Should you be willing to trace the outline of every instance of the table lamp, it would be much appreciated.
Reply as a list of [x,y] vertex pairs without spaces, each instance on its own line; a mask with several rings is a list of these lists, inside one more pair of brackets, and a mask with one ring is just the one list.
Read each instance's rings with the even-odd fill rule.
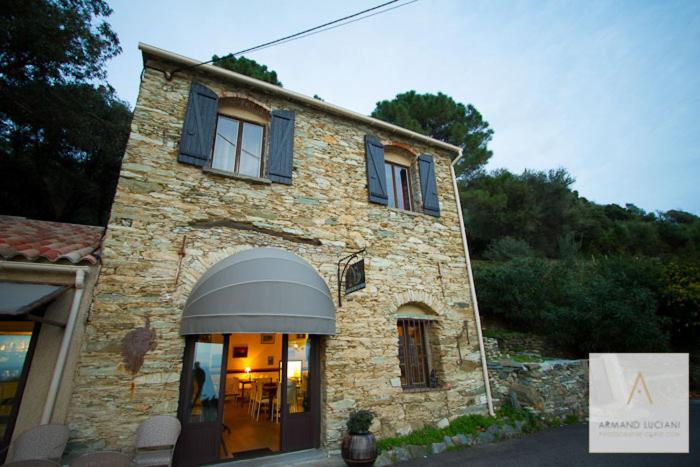
[[251,379],[251,374],[250,376],[251,368],[246,366],[245,371],[249,378],[249,382]]

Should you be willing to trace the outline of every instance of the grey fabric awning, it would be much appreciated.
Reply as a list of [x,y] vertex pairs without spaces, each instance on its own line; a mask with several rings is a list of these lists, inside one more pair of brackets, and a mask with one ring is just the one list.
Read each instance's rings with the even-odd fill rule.
[[274,248],[259,248],[241,252],[224,259],[213,266],[203,275],[194,287],[186,303],[181,324],[181,335],[221,333],[301,333],[331,335],[335,334],[335,309],[330,290],[323,279],[309,263],[290,252]]
[[19,316],[26,314],[38,307],[50,302],[63,292],[67,288],[64,286],[59,286],[43,284],[23,283],[16,282],[0,281],[0,315]]

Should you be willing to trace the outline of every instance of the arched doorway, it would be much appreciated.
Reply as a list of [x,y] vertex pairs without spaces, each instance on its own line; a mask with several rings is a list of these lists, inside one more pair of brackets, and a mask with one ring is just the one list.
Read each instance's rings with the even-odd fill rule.
[[178,414],[184,427],[176,453],[177,465],[196,465],[252,455],[318,447],[320,432],[320,336],[335,334],[335,309],[328,286],[312,266],[301,258],[287,251],[271,248],[259,248],[238,253],[222,260],[207,270],[194,287],[186,303],[181,324],[181,333],[186,339]]

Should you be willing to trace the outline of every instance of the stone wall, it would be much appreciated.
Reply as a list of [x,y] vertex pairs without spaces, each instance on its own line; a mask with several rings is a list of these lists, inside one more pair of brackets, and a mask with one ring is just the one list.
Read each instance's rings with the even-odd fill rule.
[[501,352],[497,340],[492,338],[485,338],[485,349],[488,361],[489,377],[495,407],[499,408],[506,402],[520,405],[538,415],[549,417],[563,418],[570,414],[584,418],[588,416],[588,360],[572,360],[556,359],[533,363],[519,363],[511,359],[508,354]]
[[[337,450],[348,413],[358,407],[376,411],[375,432],[382,437],[407,432],[440,419],[471,412],[486,413],[485,391],[455,197],[449,168],[450,156],[446,151],[252,89],[211,79],[208,75],[179,72],[171,82],[160,72],[146,66],[135,110],[129,139],[105,241],[103,265],[81,355],[70,411],[72,451],[100,448],[130,450],[137,424],[153,414],[176,414],[184,343],[178,332],[183,306],[195,282],[216,262],[241,250],[266,246],[286,249],[309,261],[335,292],[337,260],[351,251],[366,247],[366,288],[344,298],[342,307],[337,308],[337,335],[322,339],[322,445]],[[270,109],[286,109],[296,111],[293,185],[267,184],[218,175],[176,162],[180,135],[191,80],[195,78],[221,95],[250,98]],[[364,142],[367,133],[422,153],[434,154],[441,213],[439,218],[387,208],[367,202]],[[400,304],[418,302],[438,315],[434,329],[441,362],[440,388],[420,393],[404,392],[400,386],[396,311]],[[147,323],[156,333],[156,348],[147,353],[141,370],[135,375],[124,369],[120,345],[126,333]],[[466,320],[470,335],[460,334]],[[458,339],[463,361],[459,360]]]
[[560,357],[569,356],[568,352],[549,343],[545,337],[531,334],[509,333],[505,333],[502,335],[497,335],[496,339],[501,352],[506,353],[510,353],[527,352],[547,357]]

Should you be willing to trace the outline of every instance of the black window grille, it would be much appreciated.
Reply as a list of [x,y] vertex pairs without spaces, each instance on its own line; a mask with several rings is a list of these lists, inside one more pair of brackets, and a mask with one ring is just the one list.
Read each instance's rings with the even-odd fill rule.
[[414,319],[398,319],[397,324],[399,339],[399,356],[402,388],[407,389],[427,388],[430,387],[430,371],[428,342],[427,335],[429,331],[430,321]]

